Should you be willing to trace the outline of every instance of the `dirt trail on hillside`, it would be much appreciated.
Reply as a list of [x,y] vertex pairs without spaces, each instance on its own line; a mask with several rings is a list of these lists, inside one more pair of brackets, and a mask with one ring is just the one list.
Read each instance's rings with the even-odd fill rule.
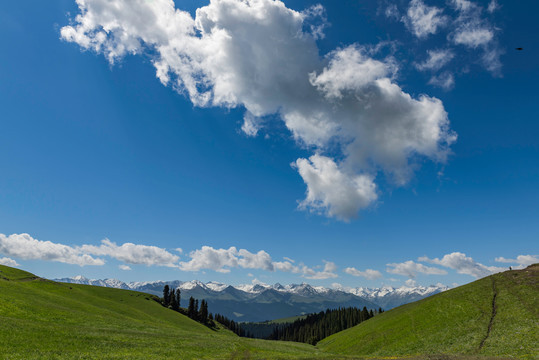
[[495,316],[496,316],[496,309],[497,311],[496,301],[498,293],[496,287],[496,285],[494,277],[492,277],[493,296],[492,303],[492,311],[490,320],[488,325],[487,332],[486,336],[485,337],[481,342],[478,350],[481,350],[484,345],[485,342],[488,338],[490,334]]

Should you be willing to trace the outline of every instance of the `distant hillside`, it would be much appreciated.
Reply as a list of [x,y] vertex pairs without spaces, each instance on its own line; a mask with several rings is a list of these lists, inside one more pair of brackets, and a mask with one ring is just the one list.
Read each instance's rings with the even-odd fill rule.
[[197,299],[206,299],[212,311],[222,314],[235,321],[246,322],[257,322],[318,312],[341,307],[355,307],[373,309],[383,308],[388,309],[406,303],[418,300],[448,289],[444,286],[414,287],[403,286],[399,288],[385,287],[376,289],[362,288],[331,289],[312,286],[308,284],[292,284],[284,286],[280,284],[271,285],[244,285],[235,287],[228,285],[214,282],[204,283],[197,281],[184,282],[179,280],[171,281],[137,282],[125,283],[115,279],[93,280],[79,276],[69,278],[58,279],[54,281],[136,290],[162,296],[163,286],[168,285],[172,288],[180,288],[182,293],[182,306],[187,306],[187,299],[192,296]]
[[535,264],[524,270],[508,271],[490,276],[474,282],[386,312],[357,326],[333,335],[321,341],[318,346],[322,349],[343,354],[372,357],[405,356],[428,354],[457,354],[514,357],[526,359],[539,359],[539,265]]
[[138,292],[83,285],[59,283],[43,279],[24,271],[0,265],[0,359],[7,359],[121,359],[275,359],[303,359],[322,358],[335,359],[335,355],[324,353],[312,346],[304,344],[265,341],[241,338],[226,330],[214,331],[178,313],[163,307],[148,294]]

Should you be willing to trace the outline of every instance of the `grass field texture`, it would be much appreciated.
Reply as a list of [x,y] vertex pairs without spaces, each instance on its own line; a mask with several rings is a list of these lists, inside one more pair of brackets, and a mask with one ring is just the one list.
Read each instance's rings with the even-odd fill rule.
[[0,265],[0,358],[9,359],[101,359],[105,358],[128,359],[231,359],[256,358],[279,359],[316,358],[336,358],[308,345],[288,342],[273,342],[240,338],[226,329],[212,330],[178,313],[163,307],[152,299],[151,295],[132,291],[71,284],[64,284],[42,279],[26,272]]
[[539,359],[539,266],[535,265],[524,270],[508,271],[490,276],[417,302],[405,305],[379,315],[355,327],[333,335],[321,341],[318,346],[322,349],[343,354],[360,354],[373,357],[408,356],[423,354],[443,354],[509,357],[528,359]]
[[314,359],[397,358],[438,360],[507,358],[538,359],[539,328],[538,265],[525,270],[501,273],[383,313],[357,326],[325,339],[315,347],[305,344],[240,338],[226,329],[212,330],[178,313],[163,307],[149,294],[125,290],[52,282],[23,271],[0,265],[0,358],[5,359],[287,359]]

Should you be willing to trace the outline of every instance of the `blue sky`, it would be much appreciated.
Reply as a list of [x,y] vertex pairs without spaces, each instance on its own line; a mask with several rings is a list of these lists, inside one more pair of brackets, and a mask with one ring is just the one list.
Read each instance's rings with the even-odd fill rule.
[[0,3],[0,29],[5,47],[0,64],[0,165],[0,260],[50,278],[80,274],[94,278],[118,278],[125,281],[167,279],[218,281],[235,284],[254,281],[354,286],[401,285],[410,278],[418,284],[462,284],[509,266],[522,266],[537,260],[539,228],[539,161],[537,90],[539,52],[536,47],[533,3],[525,6],[506,1],[285,1],[175,1],[150,1],[63,0],[52,3],[34,1]]

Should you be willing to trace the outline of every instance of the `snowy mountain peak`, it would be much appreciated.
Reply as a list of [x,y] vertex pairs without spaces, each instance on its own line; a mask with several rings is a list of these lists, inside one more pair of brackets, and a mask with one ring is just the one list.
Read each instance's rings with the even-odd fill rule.
[[206,289],[208,288],[205,284],[197,280],[193,280],[188,282],[184,282],[178,287],[182,290],[190,290],[198,286],[203,288]]

